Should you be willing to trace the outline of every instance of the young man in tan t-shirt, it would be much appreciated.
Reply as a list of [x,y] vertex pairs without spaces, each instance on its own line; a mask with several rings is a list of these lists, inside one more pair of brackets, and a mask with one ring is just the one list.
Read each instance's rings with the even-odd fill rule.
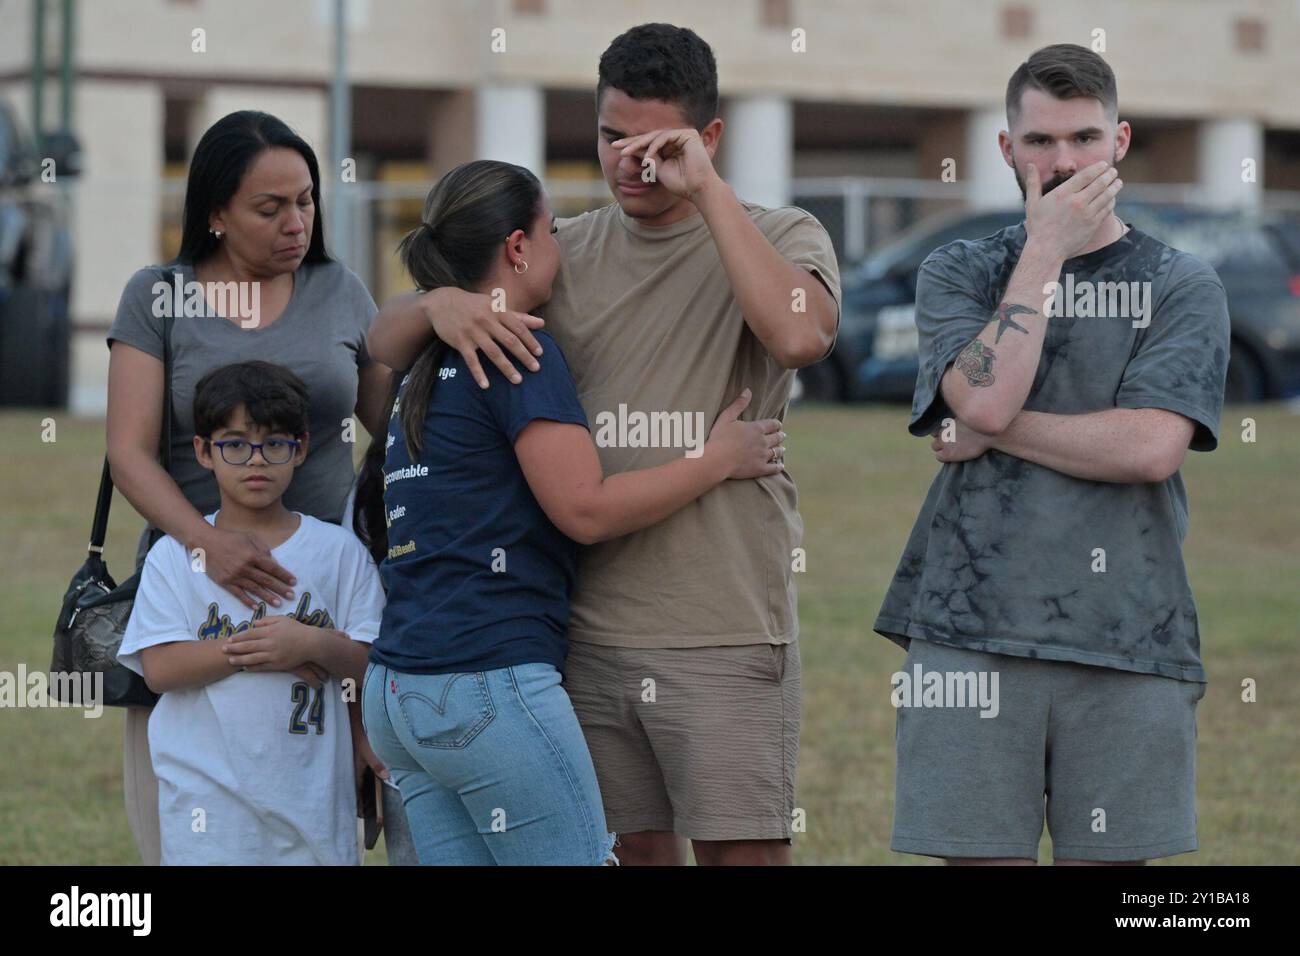
[[[544,318],[569,363],[607,474],[659,464],[695,451],[699,421],[710,422],[744,387],[754,392],[746,417],[784,417],[795,370],[826,356],[839,326],[839,275],[830,239],[815,218],[797,208],[768,209],[740,200],[714,170],[713,160],[722,133],[714,58],[708,45],[690,30],[648,23],[618,37],[601,58],[597,94],[599,159],[617,203],[557,224],[563,259]],[[620,833],[617,853],[623,863],[685,863],[688,838],[699,863],[789,863],[801,702],[797,612],[792,562],[803,532],[793,480],[785,473],[755,480],[726,482],[657,526],[583,550],[572,605],[565,683],[591,750],[610,828]],[[378,315],[370,333],[371,354],[395,368],[407,367],[434,333],[461,352],[482,387],[487,385],[476,352],[480,350],[514,382],[520,377],[507,352],[535,371],[540,350],[528,329],[542,325],[533,315],[493,311],[491,298],[448,288],[392,300]]]

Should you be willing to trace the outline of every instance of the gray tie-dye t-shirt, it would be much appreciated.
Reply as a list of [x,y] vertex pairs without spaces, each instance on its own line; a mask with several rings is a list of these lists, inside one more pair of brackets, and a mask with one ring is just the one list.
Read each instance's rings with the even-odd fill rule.
[[[1079,479],[994,450],[970,461],[944,464],[931,485],[873,629],[906,647],[912,637],[989,652],[1095,665],[1203,682],[1197,615],[1180,550],[1189,523],[1186,493],[1179,473],[1162,482],[1123,484]],[[1049,317],[1038,370],[1023,409],[1058,414],[1078,414],[1113,408],[1163,408],[1188,417],[1196,426],[1190,448],[1207,452],[1216,447],[1229,345],[1229,322],[1224,289],[1213,269],[1133,228],[1115,243],[1065,263],[1060,281],[1072,313]],[[981,240],[953,242],[932,253],[920,268],[916,307],[920,364],[909,431],[928,436],[951,414],[939,391],[941,377],[957,355],[986,326],[1004,293],[1026,238],[1021,224]],[[1149,283],[1128,290],[1149,293],[1146,316],[1136,316],[1104,283]],[[1086,295],[1094,292],[1091,317]]]

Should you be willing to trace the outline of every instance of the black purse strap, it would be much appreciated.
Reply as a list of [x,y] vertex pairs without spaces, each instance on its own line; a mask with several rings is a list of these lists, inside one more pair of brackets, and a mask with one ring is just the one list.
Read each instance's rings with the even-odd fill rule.
[[[171,474],[172,422],[172,373],[171,318],[165,314],[162,318],[163,342],[164,385],[160,448],[162,464],[166,473]],[[102,557],[114,487],[108,457],[106,453],[103,466],[88,550],[92,556]]]

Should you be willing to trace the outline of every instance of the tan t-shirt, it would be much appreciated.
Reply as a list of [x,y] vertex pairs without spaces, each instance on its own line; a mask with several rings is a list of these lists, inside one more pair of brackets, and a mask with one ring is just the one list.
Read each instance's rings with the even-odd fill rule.
[[[742,419],[785,418],[794,373],[779,366],[745,324],[709,229],[700,214],[664,227],[646,227],[613,205],[557,223],[563,260],[544,316],[573,373],[606,475],[664,464],[703,444],[719,412],[748,386],[754,393]],[[800,545],[803,530],[793,478],[789,472],[753,480],[728,480],[650,529],[581,549],[568,638],[596,644],[649,648],[789,643],[799,636],[791,552]],[[831,240],[816,218],[797,208],[770,209],[743,203],[755,224],[784,257],[816,274],[839,302],[839,274]],[[674,420],[653,413],[679,413]]]

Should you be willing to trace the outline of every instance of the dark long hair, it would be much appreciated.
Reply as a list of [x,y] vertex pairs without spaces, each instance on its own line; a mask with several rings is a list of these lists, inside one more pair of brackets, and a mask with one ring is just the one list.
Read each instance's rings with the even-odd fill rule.
[[[387,447],[387,430],[372,438],[359,468],[356,491],[353,504],[352,531],[367,548],[377,565],[381,564],[387,556],[388,540],[383,471]],[[390,415],[399,387],[399,379],[393,375],[385,410]]]
[[[490,271],[505,238],[516,230],[530,231],[542,205],[542,186],[534,174],[522,167],[498,161],[480,160],[458,166],[442,177],[427,196],[421,225],[406,235],[398,246],[398,255],[417,287],[423,291],[449,286],[472,291]],[[410,461],[418,461],[428,404],[446,346],[435,338],[414,363],[398,405]]]
[[304,259],[305,263],[331,262],[325,246],[318,163],[312,148],[277,117],[258,111],[239,111],[227,115],[211,126],[200,139],[190,164],[184,205],[181,243],[177,261],[197,264],[209,257],[218,248],[218,240],[208,231],[211,212],[226,206],[237,190],[253,161],[265,150],[278,147],[293,149],[300,154],[308,167],[312,181],[312,196],[315,209],[312,232]]
[[384,499],[383,466],[385,455],[385,437],[375,437],[371,442],[361,463],[353,510],[353,531],[367,548],[377,565],[385,560],[388,549],[388,541]]

